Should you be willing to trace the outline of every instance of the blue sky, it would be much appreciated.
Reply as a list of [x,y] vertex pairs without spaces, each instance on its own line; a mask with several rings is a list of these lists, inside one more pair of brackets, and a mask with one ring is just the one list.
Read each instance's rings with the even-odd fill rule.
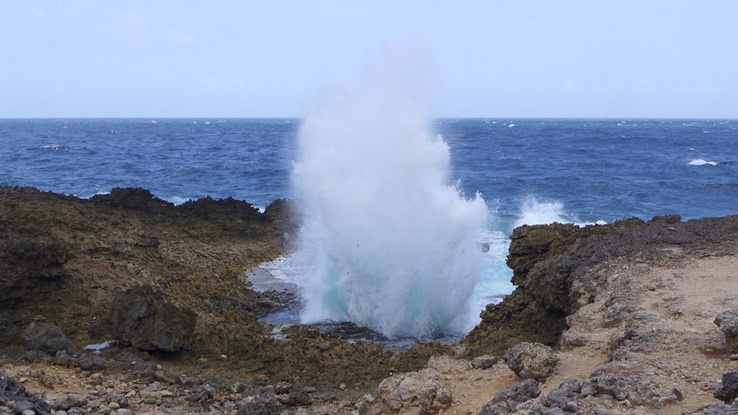
[[434,116],[455,117],[672,117],[738,118],[738,1],[621,0],[617,1],[298,1],[20,1],[0,0],[0,117],[299,117],[305,115],[324,84],[359,77],[368,58],[386,45],[422,42],[433,58]]

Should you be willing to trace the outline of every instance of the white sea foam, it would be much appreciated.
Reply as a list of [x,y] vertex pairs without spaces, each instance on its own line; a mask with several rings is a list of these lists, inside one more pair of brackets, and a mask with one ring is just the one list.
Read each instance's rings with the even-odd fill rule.
[[306,265],[307,275],[299,280],[307,303],[301,319],[306,323],[324,320],[351,321],[378,331],[389,337],[406,336],[419,338],[445,332],[464,332],[473,309],[471,298],[479,278],[482,252],[478,244],[487,212],[483,198],[464,199],[455,186],[449,185],[449,148],[442,138],[430,134],[427,113],[427,91],[422,74],[427,62],[411,61],[418,56],[415,51],[401,51],[385,58],[387,63],[370,74],[369,80],[363,88],[347,89],[328,95],[321,106],[304,120],[299,136],[299,161],[295,163],[292,175],[295,196],[304,219],[296,260]]
[[573,221],[566,215],[563,204],[557,201],[541,201],[534,197],[527,197],[521,204],[519,218],[514,222],[514,227],[518,227],[524,225],[529,225],[550,224],[555,222],[562,223],[572,223]]
[[714,166],[718,164],[718,162],[713,161],[709,161],[702,159],[693,159],[687,164],[693,166],[698,166],[709,165]]
[[181,205],[193,199],[189,198],[188,198],[176,196],[171,196],[173,197],[164,198],[166,201],[171,203],[177,206]]
[[594,222],[583,222],[574,216],[567,213],[562,203],[558,201],[542,201],[532,196],[524,199],[520,207],[520,212],[518,218],[514,223],[514,227],[525,225],[538,225],[556,223],[570,223],[581,227],[591,225],[604,225],[608,223],[601,219]]

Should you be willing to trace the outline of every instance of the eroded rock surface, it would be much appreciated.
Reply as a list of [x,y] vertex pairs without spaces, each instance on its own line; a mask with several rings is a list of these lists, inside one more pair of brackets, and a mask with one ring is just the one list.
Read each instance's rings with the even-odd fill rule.
[[726,348],[726,352],[730,354],[738,353],[738,310],[727,310],[720,313],[714,320],[715,324],[718,325],[725,338]]
[[504,356],[505,361],[512,371],[522,378],[539,380],[544,379],[553,373],[559,360],[552,348],[543,344],[523,342],[507,350]]

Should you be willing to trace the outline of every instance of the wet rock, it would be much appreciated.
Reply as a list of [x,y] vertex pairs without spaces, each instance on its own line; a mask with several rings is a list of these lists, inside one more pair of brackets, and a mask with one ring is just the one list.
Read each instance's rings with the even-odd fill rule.
[[474,369],[487,369],[491,368],[499,361],[499,357],[487,355],[483,355],[475,358],[471,362],[471,364]]
[[249,396],[240,403],[237,415],[268,415],[281,412],[282,406],[275,396],[270,394],[265,394],[263,395],[259,395]]
[[40,415],[46,415],[50,413],[51,409],[51,405],[47,402],[33,394],[26,391],[25,386],[21,383],[10,377],[6,376],[0,376],[0,408],[4,406],[8,408],[13,401],[16,413],[21,413],[25,410],[31,410]]
[[518,406],[522,403],[540,396],[539,384],[536,380],[528,379],[521,382],[516,383],[506,390],[499,393],[482,408],[480,415],[502,415],[516,412]]
[[77,349],[65,335],[59,327],[54,324],[46,322],[32,322],[22,333],[21,341],[25,350],[30,351],[38,350],[53,356],[60,351],[65,351],[73,354],[80,353]]
[[722,383],[718,388],[713,394],[714,397],[723,401],[723,402],[730,403],[738,398],[738,371],[734,372],[730,372],[723,374],[722,379]]
[[108,317],[102,322],[110,334],[123,343],[148,351],[156,351],[177,352],[187,347],[190,343],[195,326],[196,314],[191,310],[173,305],[163,300],[163,295],[148,285],[132,287],[116,295]]
[[726,353],[731,354],[738,353],[738,310],[726,310],[717,315],[714,321],[716,325],[718,325],[725,337],[726,349]]
[[559,360],[558,358],[550,347],[539,343],[532,343],[524,342],[507,350],[504,357],[510,369],[519,376],[525,379],[543,379],[549,376],[555,369],[555,367]]

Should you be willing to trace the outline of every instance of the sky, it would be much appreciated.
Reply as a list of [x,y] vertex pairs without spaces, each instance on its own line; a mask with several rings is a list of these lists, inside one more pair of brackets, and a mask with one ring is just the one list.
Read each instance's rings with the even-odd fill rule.
[[489,117],[738,118],[738,0],[500,1],[279,1],[66,1],[0,0],[0,118],[32,117],[301,117],[308,113],[321,89],[333,82],[357,79],[377,51],[396,44],[421,43],[430,52],[433,77],[433,115],[439,117]]

